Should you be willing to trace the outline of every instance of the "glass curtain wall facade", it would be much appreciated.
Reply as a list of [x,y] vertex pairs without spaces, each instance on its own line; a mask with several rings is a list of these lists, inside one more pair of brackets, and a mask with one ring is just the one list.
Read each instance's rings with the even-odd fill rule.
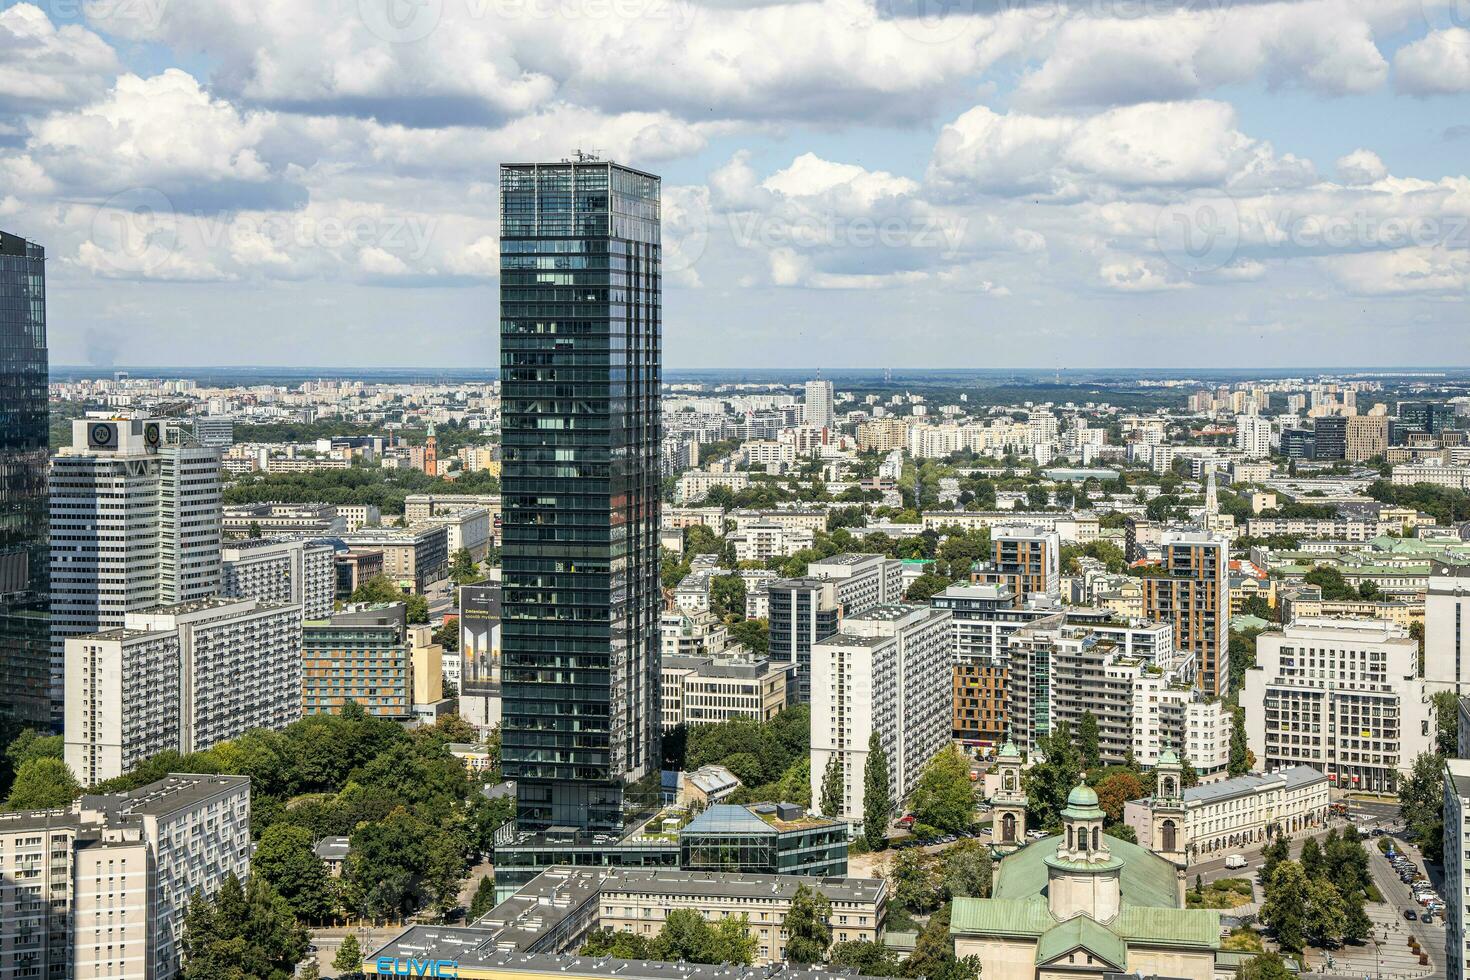
[[60,665],[53,676],[49,647],[49,568],[47,471],[49,447],[47,342],[46,338],[44,248],[17,236],[0,231],[0,725],[13,724],[45,728],[60,724]]
[[502,733],[503,774],[517,783],[517,826],[526,829],[568,828],[596,832],[621,830],[630,814],[657,806],[659,770],[659,565],[661,302],[659,178],[611,163],[580,158],[574,162],[504,165],[501,169],[501,361],[503,466]]

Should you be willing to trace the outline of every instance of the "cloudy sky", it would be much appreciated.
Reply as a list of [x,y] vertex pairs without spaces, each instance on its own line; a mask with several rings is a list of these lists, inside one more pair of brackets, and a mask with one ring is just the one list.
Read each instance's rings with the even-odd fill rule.
[[497,166],[502,160],[559,159],[581,148],[664,176],[666,364],[672,367],[1433,365],[1470,363],[1470,0],[250,0],[0,0],[0,226],[47,246],[53,364],[493,366],[496,362]]

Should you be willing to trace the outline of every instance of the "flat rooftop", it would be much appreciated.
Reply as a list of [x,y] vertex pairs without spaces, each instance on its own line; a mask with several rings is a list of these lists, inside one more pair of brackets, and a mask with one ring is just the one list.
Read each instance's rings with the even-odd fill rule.
[[242,790],[248,792],[251,780],[246,776],[171,774],[162,779],[126,793],[82,797],[82,808],[91,807],[135,815],[166,815],[198,804],[223,793]]
[[795,968],[782,964],[769,967],[746,967],[584,957],[575,955],[529,954],[477,948],[475,942],[481,930],[438,926],[415,926],[366,957],[365,970],[369,975],[377,973],[377,958],[384,957],[397,960],[445,959],[456,962],[458,977],[497,973],[524,973],[528,975],[600,978],[622,978],[626,980],[840,980],[862,980],[857,974]]

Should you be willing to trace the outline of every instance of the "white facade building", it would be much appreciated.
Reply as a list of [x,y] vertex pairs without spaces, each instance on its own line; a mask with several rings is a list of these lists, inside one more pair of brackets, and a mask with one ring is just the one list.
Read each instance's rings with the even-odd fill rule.
[[[0,867],[5,867],[5,894],[0,892],[0,976],[92,980],[162,980],[180,974],[185,904],[196,889],[213,896],[230,873],[243,883],[250,869],[250,780],[244,776],[172,775],[128,793],[83,797],[66,809],[0,813]],[[48,928],[48,920],[67,923],[62,929]]]
[[1435,560],[1432,564],[1425,597],[1425,677],[1431,691],[1451,690],[1460,696],[1470,696],[1470,564],[1453,564]]
[[903,565],[901,561],[874,554],[844,553],[809,563],[807,576],[833,581],[835,586],[835,598],[842,608],[844,616],[859,613],[881,604],[901,602],[903,595]]
[[492,525],[490,511],[483,507],[469,507],[464,509],[425,518],[421,523],[441,525],[446,528],[448,549],[451,562],[455,553],[462,549],[467,549],[476,562],[483,560],[487,554],[492,535]]
[[280,729],[301,717],[302,613],[299,605],[265,605],[253,599],[214,598],[127,613],[123,628],[68,638],[65,645],[67,677],[65,760],[80,782],[89,785],[121,775],[155,753],[168,749],[185,753],[203,750],[255,728]]
[[300,604],[303,608],[303,618],[308,620],[325,618],[332,613],[336,588],[334,549],[324,542],[293,540],[245,539],[231,542],[222,549],[222,594],[229,597],[257,599],[266,604]]
[[841,759],[844,781],[842,814],[827,814],[860,825],[864,818],[864,775],[871,733],[877,731],[888,762],[891,792],[890,810],[910,794],[928,760],[950,743],[951,727],[950,612],[927,607],[887,604],[843,620],[841,630],[812,646],[810,681],[812,800],[820,805],[823,778],[833,753]]
[[1446,977],[1465,978],[1466,963],[1470,963],[1470,935],[1466,935],[1470,921],[1470,884],[1467,880],[1467,867],[1470,863],[1470,759],[1449,758],[1445,761],[1443,826],[1444,840],[1443,854],[1446,946],[1445,951]]
[[1264,458],[1271,456],[1271,425],[1269,419],[1258,415],[1239,415],[1236,420],[1236,448],[1248,458]]
[[86,418],[73,421],[73,443],[52,459],[50,490],[51,647],[53,696],[59,711],[64,698],[62,670],[66,637],[122,626],[126,612],[165,602],[189,601],[217,593],[220,588],[220,545],[222,521],[219,449],[168,444],[164,421],[151,419]]
[[[1310,766],[1297,766],[1266,774],[1251,773],[1183,790],[1185,815],[1179,847],[1190,863],[1218,859],[1222,853],[1264,846],[1275,833],[1296,836],[1326,825],[1330,804],[1330,782],[1322,772]],[[1153,838],[1152,799],[1127,802],[1123,822],[1134,828],[1141,846],[1158,849],[1158,843]]]
[[834,391],[832,381],[817,379],[805,383],[805,407],[804,424],[811,428],[834,428],[836,423],[834,403]]
[[1306,764],[1323,771],[1338,788],[1392,793],[1419,753],[1432,750],[1432,713],[1423,679],[1417,675],[1418,646],[1405,629],[1383,621],[1301,617],[1283,629],[1258,636],[1256,666],[1246,672],[1245,687],[1240,702],[1245,711],[1249,747],[1264,771]]

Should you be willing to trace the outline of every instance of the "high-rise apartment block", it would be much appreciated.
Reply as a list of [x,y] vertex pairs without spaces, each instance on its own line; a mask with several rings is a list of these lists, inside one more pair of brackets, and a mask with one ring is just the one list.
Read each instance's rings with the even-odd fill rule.
[[812,660],[811,717],[812,800],[820,802],[824,777],[830,760],[836,753],[843,773],[843,812],[828,814],[859,825],[864,819],[864,776],[871,734],[876,731],[888,762],[891,810],[910,794],[925,764],[950,742],[951,720],[949,611],[925,607],[889,603],[845,619],[839,632],[814,645]]
[[1348,461],[1361,462],[1377,457],[1384,457],[1388,450],[1390,439],[1390,419],[1384,415],[1368,415],[1348,417],[1345,432],[1345,457]]
[[1248,458],[1263,458],[1271,455],[1271,425],[1267,418],[1254,414],[1238,416],[1236,420],[1236,448]]
[[845,553],[808,563],[808,576],[834,581],[835,596],[845,616],[866,611],[878,605],[900,602],[903,597],[902,562],[876,554]]
[[45,254],[40,245],[0,231],[0,718],[43,729],[60,721],[61,666],[51,658],[48,617],[49,577],[47,466],[49,436],[48,373],[45,297]]
[[1431,690],[1451,690],[1460,696],[1470,696],[1470,563],[1462,564],[1433,560],[1425,598],[1424,637],[1424,676]]
[[1467,876],[1467,867],[1470,863],[1470,759],[1447,758],[1444,765],[1443,792],[1443,829],[1445,846],[1443,852],[1445,910],[1444,915],[1446,977],[1465,977],[1470,954],[1470,880]]
[[221,588],[221,539],[222,509],[220,453],[217,448],[171,443],[159,449],[158,517],[159,521],[159,602],[165,604],[187,602],[219,593]]
[[299,605],[265,605],[255,600],[216,597],[125,613],[123,627],[69,638],[65,642],[67,678],[65,740],[65,759],[79,781],[88,786],[121,775],[160,750],[194,753],[257,728],[280,729],[300,717],[302,619]]
[[503,773],[517,782],[517,825],[523,828],[569,827],[587,831],[618,831],[624,827],[624,810],[656,805],[660,754],[659,710],[661,347],[660,179],[656,176],[580,155],[573,161],[501,166],[501,395],[503,450]]
[[817,379],[805,383],[805,406],[804,425],[809,428],[834,428],[836,423],[833,385],[831,381]]
[[836,596],[836,585],[833,581],[810,577],[772,581],[766,586],[769,633],[769,656],[774,663],[794,666],[793,689],[789,696],[794,703],[806,703],[810,698],[811,650],[816,643],[838,631],[842,610]]
[[259,538],[232,541],[223,548],[221,555],[222,577],[222,595],[257,599],[265,603],[302,605],[304,619],[321,619],[331,614],[336,590],[335,549],[327,542]]
[[1240,702],[1245,711],[1248,743],[1264,772],[1304,764],[1323,770],[1338,788],[1355,791],[1393,793],[1420,753],[1433,750],[1433,714],[1417,664],[1418,646],[1405,629],[1383,621],[1316,618],[1300,618],[1278,631],[1263,633],[1257,638],[1256,666],[1246,672]]
[[171,442],[163,420],[92,417],[73,421],[73,446],[61,450],[52,460],[50,509],[51,647],[53,662],[64,662],[66,638],[122,627],[127,613],[163,604],[192,602],[220,592],[221,489],[218,450]]
[[1158,573],[1142,579],[1144,611],[1147,618],[1172,624],[1178,649],[1195,657],[1197,683],[1207,695],[1224,696],[1228,683],[1228,630],[1229,608],[1228,543],[1226,538],[1199,531],[1167,531],[1162,534],[1162,565]]
[[250,780],[243,776],[174,775],[127,793],[85,796],[65,809],[0,813],[0,868],[5,869],[0,891],[0,976],[8,978],[74,978],[90,980],[163,980],[181,973],[185,906],[196,889],[211,897],[231,873],[243,882],[248,874],[250,854]]

